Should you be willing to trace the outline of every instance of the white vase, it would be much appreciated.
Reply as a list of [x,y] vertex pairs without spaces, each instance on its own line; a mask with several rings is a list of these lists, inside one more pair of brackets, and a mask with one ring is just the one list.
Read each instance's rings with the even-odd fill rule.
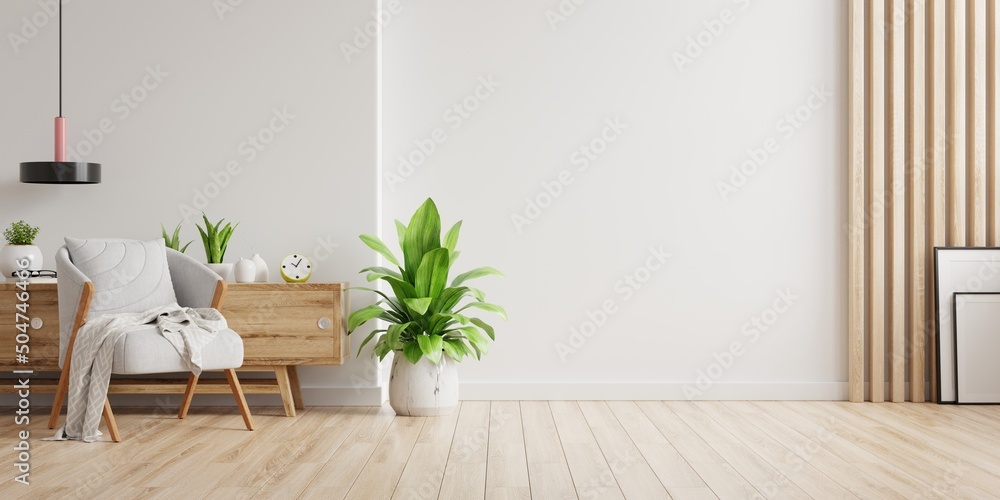
[[255,281],[256,273],[255,264],[251,260],[245,259],[240,259],[234,266],[235,281],[238,283],[252,283]]
[[230,263],[222,263],[220,264],[206,264],[207,267],[223,278],[224,281],[231,281],[233,272],[234,264]]
[[258,254],[254,254],[251,260],[255,266],[255,282],[269,282],[269,270],[265,260]]
[[38,270],[42,269],[43,259],[42,253],[38,247],[33,245],[6,245],[0,252],[0,272],[4,278],[11,278],[13,272],[23,269],[17,265],[18,260],[27,259],[29,262],[27,269],[32,270]]
[[390,404],[398,416],[436,416],[451,414],[458,407],[458,382],[457,363],[444,354],[436,366],[425,356],[420,359],[417,364],[410,363],[400,351],[394,355],[389,387]]

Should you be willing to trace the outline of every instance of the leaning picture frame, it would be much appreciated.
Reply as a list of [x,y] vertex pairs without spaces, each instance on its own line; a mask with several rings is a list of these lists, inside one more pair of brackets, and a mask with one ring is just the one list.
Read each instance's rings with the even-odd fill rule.
[[955,332],[957,404],[1000,404],[1000,365],[996,361],[1000,351],[1000,293],[978,292],[954,293],[953,310]]
[[1000,292],[1000,247],[934,247],[934,273],[935,327],[937,333],[935,341],[937,355],[936,364],[937,391],[936,398],[939,403],[958,403],[954,315],[954,294],[968,292]]

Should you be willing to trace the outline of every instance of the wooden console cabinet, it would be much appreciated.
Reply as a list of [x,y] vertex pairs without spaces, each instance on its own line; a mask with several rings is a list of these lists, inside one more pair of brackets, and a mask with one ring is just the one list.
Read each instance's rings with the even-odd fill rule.
[[[240,334],[244,342],[244,371],[274,371],[275,379],[247,379],[242,382],[244,392],[251,394],[280,394],[287,414],[294,417],[296,408],[302,409],[302,400],[296,367],[300,365],[341,365],[349,358],[349,343],[346,333],[349,307],[346,291],[348,283],[256,283],[250,284],[228,283],[222,311],[232,329]],[[29,363],[21,364],[15,358],[17,293],[21,291],[12,283],[0,283],[0,370],[7,372],[29,369],[35,372],[59,372],[59,330],[57,284],[28,284],[29,306],[27,317],[31,318]],[[183,393],[185,380],[133,380],[116,378],[109,389],[110,393]],[[197,393],[228,393],[229,387],[223,383],[216,384],[203,379]],[[54,392],[54,386],[35,379],[32,389],[39,393]],[[11,392],[8,387],[1,392]]]

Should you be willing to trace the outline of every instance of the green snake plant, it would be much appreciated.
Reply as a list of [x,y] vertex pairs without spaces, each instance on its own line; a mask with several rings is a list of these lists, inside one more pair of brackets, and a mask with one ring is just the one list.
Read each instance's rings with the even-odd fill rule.
[[238,225],[234,226],[227,222],[223,228],[222,224],[226,219],[222,219],[217,223],[213,225],[203,213],[203,217],[206,227],[204,228],[196,224],[203,242],[206,254],[207,263],[212,264],[222,264],[228,244],[233,232]]
[[436,205],[429,197],[413,215],[408,225],[395,221],[403,257],[401,263],[386,244],[374,235],[361,235],[360,240],[397,268],[369,267],[362,270],[369,283],[381,280],[388,284],[394,297],[372,288],[352,287],[377,294],[381,298],[376,303],[353,312],[349,317],[348,334],[369,321],[378,319],[387,323],[387,328],[373,330],[360,345],[357,353],[376,337],[373,353],[381,360],[391,352],[400,350],[407,360],[415,364],[424,356],[437,365],[445,354],[457,362],[469,355],[479,359],[488,351],[488,339],[495,340],[494,328],[478,317],[470,316],[475,311],[497,314],[506,321],[507,315],[502,307],[486,302],[484,291],[465,285],[470,280],[491,275],[504,276],[493,267],[481,267],[457,275],[448,283],[449,272],[459,255],[456,247],[462,222],[457,222],[441,239],[441,221]]
[[166,247],[185,254],[187,249],[193,241],[191,241],[181,247],[179,235],[180,233],[182,223],[178,223],[171,237],[161,222],[162,237],[164,238]]

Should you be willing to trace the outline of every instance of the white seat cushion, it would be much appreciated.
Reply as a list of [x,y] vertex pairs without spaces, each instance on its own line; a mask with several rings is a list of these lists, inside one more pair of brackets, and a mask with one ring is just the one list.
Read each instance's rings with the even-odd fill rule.
[[[151,374],[189,371],[174,347],[162,335],[156,326],[134,331],[122,336],[115,345],[112,373],[119,374]],[[215,338],[208,344],[204,346],[202,352],[203,370],[221,370],[241,367],[243,360],[243,342],[239,335],[230,328],[218,332]]]

